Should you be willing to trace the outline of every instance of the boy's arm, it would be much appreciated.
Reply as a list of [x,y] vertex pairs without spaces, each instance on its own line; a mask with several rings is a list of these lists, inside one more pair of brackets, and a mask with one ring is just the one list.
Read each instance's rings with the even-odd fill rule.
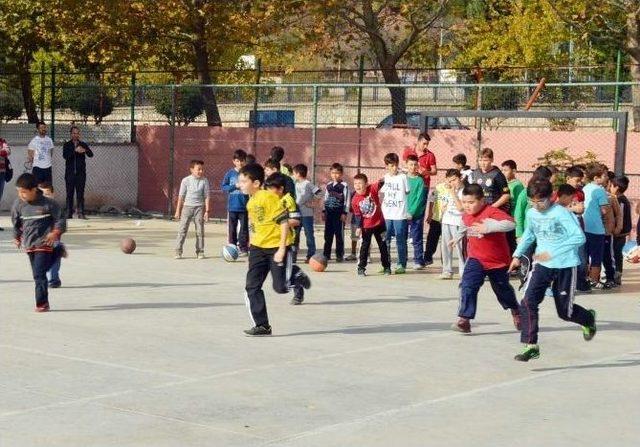
[[346,182],[344,182],[344,203],[343,216],[347,217],[346,216],[349,212],[351,200],[351,193],[350,188]]
[[63,216],[61,207],[56,203],[52,201],[50,208],[50,213],[52,217],[53,221],[52,229],[50,233],[46,235],[45,241],[47,245],[52,245],[59,240],[61,235],[66,231],[66,221]]
[[210,184],[208,180],[209,179],[205,179],[205,211],[204,220],[208,222],[210,211]]
[[305,205],[305,204],[313,199],[313,191],[312,193],[313,188],[311,184],[309,183],[307,184],[306,184],[302,192],[302,194],[296,195],[296,203],[298,206]]
[[477,232],[483,234],[501,232],[508,232],[515,229],[515,223],[512,217],[508,214],[500,209],[494,208],[490,215],[481,222],[477,222],[472,225]]
[[526,193],[520,193],[517,199],[516,204],[514,215],[514,219],[516,223],[516,237],[520,237],[523,235],[525,227],[527,199]]
[[227,172],[223,178],[223,179],[221,183],[221,189],[225,192],[229,193],[232,192],[237,189],[235,184],[231,184],[230,180],[231,176],[230,177],[230,172]]
[[87,144],[83,142],[82,144],[84,149],[85,149],[85,155],[90,158],[94,156],[93,152]]
[[274,255],[274,261],[277,263],[281,263],[284,261],[284,257],[286,252],[286,243],[289,233],[290,228],[288,223],[288,219],[284,218],[280,223],[280,231],[281,229],[280,236],[279,245],[278,249]]
[[573,215],[568,214],[559,218],[560,225],[565,229],[565,235],[560,243],[557,247],[557,251],[550,253],[550,257],[555,258],[560,258],[572,252],[585,243],[586,239],[584,233]]
[[13,230],[13,235],[15,246],[19,247],[21,243],[22,236],[23,230],[22,232],[23,223],[21,215],[19,211],[19,203],[20,202],[16,201],[12,208],[11,213],[11,218]]

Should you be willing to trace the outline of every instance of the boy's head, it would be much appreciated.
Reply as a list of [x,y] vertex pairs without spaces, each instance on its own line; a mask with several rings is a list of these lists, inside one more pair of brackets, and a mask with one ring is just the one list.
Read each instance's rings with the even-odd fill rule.
[[596,184],[600,185],[604,184],[605,180],[608,179],[607,175],[607,171],[603,165],[597,163],[591,165],[587,167],[585,174],[587,181],[596,183]]
[[397,154],[395,153],[387,153],[384,158],[384,162],[388,172],[393,175],[397,174],[398,170],[399,162],[399,158]]
[[49,182],[43,182],[39,184],[38,185],[38,189],[42,192],[45,197],[52,198],[54,197],[54,190],[53,185]]
[[566,207],[572,204],[577,189],[570,184],[566,183],[559,186],[557,192],[558,199],[557,201],[561,206]]
[[285,175],[279,172],[275,172],[268,176],[265,180],[264,185],[266,189],[274,193],[280,197],[284,196],[284,192],[286,181]]
[[339,163],[333,163],[330,168],[330,174],[331,180],[335,182],[339,182],[342,181],[344,170],[343,166]]
[[251,154],[247,154],[246,157],[246,161],[245,165],[250,164],[254,164],[257,162],[256,159],[255,155]]
[[190,170],[191,174],[195,177],[200,178],[204,175],[204,161],[200,160],[191,160],[190,163]]
[[306,165],[302,164],[298,164],[293,167],[293,174],[295,179],[299,180],[303,180],[307,178],[308,173],[308,169]]
[[242,167],[247,164],[247,153],[242,149],[236,149],[233,154],[232,160],[233,160],[234,167],[237,171],[238,170]]
[[515,161],[513,160],[505,160],[501,165],[501,170],[507,180],[511,180],[515,179],[515,175],[517,171],[517,165]]
[[531,206],[539,211],[546,211],[551,205],[551,198],[553,191],[553,185],[548,179],[540,179],[530,182],[527,188],[527,196]]
[[492,168],[493,164],[494,154],[492,149],[488,148],[481,149],[479,160],[479,166],[482,171],[486,173]]
[[263,167],[256,163],[248,164],[241,168],[239,172],[238,182],[239,182],[241,191],[245,194],[253,195],[261,188],[265,178],[265,171]]
[[621,195],[625,193],[628,188],[629,184],[629,178],[625,176],[616,176],[611,180],[610,185],[610,189],[611,193],[617,195]]
[[446,172],[445,176],[446,182],[452,190],[453,189],[458,189],[461,184],[461,174],[459,170],[455,169],[448,169]]
[[582,169],[576,166],[573,166],[568,168],[565,172],[565,179],[566,183],[572,186],[577,189],[578,189],[582,186],[582,182],[584,177],[584,173]]
[[429,143],[431,141],[431,137],[425,132],[423,132],[418,135],[418,139],[415,146],[417,154],[422,154],[426,153],[428,149]]
[[17,178],[16,183],[16,187],[18,196],[21,201],[26,202],[30,202],[35,200],[38,194],[38,186],[37,181],[34,175],[29,173],[24,173]]
[[474,215],[481,211],[485,205],[484,192],[481,186],[477,184],[469,184],[464,187],[462,194],[462,203],[464,211],[468,214]]
[[282,147],[278,146],[273,146],[270,153],[270,158],[276,161],[280,162],[284,159],[285,151]]
[[357,193],[362,194],[366,191],[367,186],[368,182],[368,179],[366,175],[362,173],[359,173],[354,176],[354,188]]
[[419,163],[418,156],[414,154],[411,154],[407,156],[406,164],[409,175],[414,176],[418,175]]
[[269,158],[264,164],[264,168],[265,176],[267,177],[276,172],[280,172],[281,166],[279,161],[272,158]]
[[464,154],[460,153],[456,155],[455,155],[452,160],[456,168],[456,169],[461,170],[465,169],[467,165],[467,158]]

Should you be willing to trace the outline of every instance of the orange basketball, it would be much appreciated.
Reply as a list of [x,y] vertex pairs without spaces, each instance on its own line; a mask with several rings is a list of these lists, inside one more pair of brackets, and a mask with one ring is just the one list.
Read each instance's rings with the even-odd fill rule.
[[311,269],[317,272],[322,272],[326,270],[327,265],[327,261],[326,257],[322,254],[316,254],[310,258],[309,261],[309,265]]
[[136,241],[131,238],[126,238],[121,241],[120,246],[122,252],[126,254],[130,254],[134,252],[136,248]]

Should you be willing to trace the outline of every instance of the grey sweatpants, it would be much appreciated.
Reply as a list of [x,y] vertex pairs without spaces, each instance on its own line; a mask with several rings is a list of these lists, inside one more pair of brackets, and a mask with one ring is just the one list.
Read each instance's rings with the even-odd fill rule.
[[[442,225],[441,247],[442,259],[443,273],[453,273],[453,249],[448,246],[449,242],[457,237],[459,227],[455,225],[443,224]],[[463,248],[463,238],[457,242],[456,247],[458,258],[459,272],[460,276],[464,270],[464,266],[465,262]]]
[[193,220],[195,224],[196,236],[196,254],[204,253],[204,206],[188,206],[184,205],[182,209],[175,249],[176,253],[182,254],[183,246],[191,221]]

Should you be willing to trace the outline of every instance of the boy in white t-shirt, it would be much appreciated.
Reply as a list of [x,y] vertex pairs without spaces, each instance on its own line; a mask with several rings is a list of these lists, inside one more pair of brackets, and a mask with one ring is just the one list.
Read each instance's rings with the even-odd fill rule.
[[397,154],[393,153],[388,153],[384,158],[387,173],[384,177],[384,184],[380,190],[384,195],[382,203],[382,211],[386,224],[386,241],[390,251],[390,246],[391,238],[395,236],[397,246],[398,258],[397,267],[395,271],[396,274],[402,274],[406,273],[407,257],[408,218],[412,217],[408,215],[407,208],[407,201],[410,188],[405,174],[399,172],[399,158]]
[[461,276],[464,268],[463,238],[457,238],[462,221],[462,214],[463,210],[461,201],[462,195],[463,184],[461,172],[456,169],[447,169],[445,177],[445,182],[447,185],[447,199],[445,208],[442,215],[442,237],[441,241],[442,267],[442,272],[440,279],[453,279],[453,257],[454,243],[457,250],[459,270]]
[[30,142],[28,146],[28,163],[32,165],[32,173],[36,179],[36,183],[52,183],[52,153],[54,146],[52,139],[47,134],[47,125],[41,121],[36,124],[38,134]]

